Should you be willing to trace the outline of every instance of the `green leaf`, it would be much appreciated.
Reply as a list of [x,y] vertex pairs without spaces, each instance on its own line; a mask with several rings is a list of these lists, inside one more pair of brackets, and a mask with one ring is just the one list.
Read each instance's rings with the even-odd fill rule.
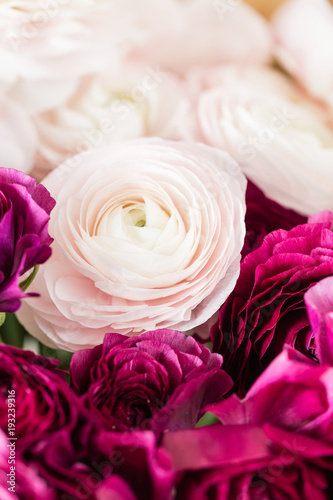
[[6,313],[2,312],[0,314],[0,327],[2,326],[5,321],[6,317]]
[[35,266],[32,272],[24,281],[20,283],[20,286],[23,291],[26,291],[33,281],[38,271],[39,267],[38,265],[36,266]]
[[60,361],[61,362],[59,366],[59,368],[64,369],[68,368],[70,364],[71,359],[73,355],[73,353],[66,351],[58,349],[54,349],[46,346],[40,342],[39,343],[39,350],[40,354],[46,357],[51,357]]
[[17,347],[22,348],[26,332],[22,325],[17,321],[15,314],[7,313],[6,316],[6,321],[2,325],[0,329],[1,338],[4,343]]
[[73,353],[66,351],[58,349],[57,351],[57,355],[56,357],[61,361],[61,365],[60,363],[59,368],[66,369],[64,368],[69,368]]
[[219,422],[219,421],[215,415],[209,412],[206,412],[196,425],[196,428],[213,425]]
[[47,357],[51,357],[57,359],[57,350],[44,345],[40,341],[39,344],[39,351],[41,355]]

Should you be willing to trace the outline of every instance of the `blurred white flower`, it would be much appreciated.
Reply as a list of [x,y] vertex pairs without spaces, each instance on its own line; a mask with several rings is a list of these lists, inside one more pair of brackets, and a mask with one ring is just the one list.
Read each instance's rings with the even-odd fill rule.
[[277,56],[284,67],[314,96],[328,103],[333,111],[333,7],[328,0],[290,0],[281,6],[272,20],[272,24],[275,41],[275,49]]
[[44,111],[58,105],[73,92],[73,88],[77,83],[75,79],[92,72],[104,71],[108,68],[116,70],[125,50],[124,45],[125,41],[136,40],[137,35],[131,23],[131,13],[120,9],[121,17],[116,17],[121,1],[93,0],[1,0],[0,5],[0,84],[9,88],[11,97],[20,102],[32,113]]
[[333,131],[331,127],[329,115],[320,107],[306,98],[305,94],[281,74],[267,68],[249,68],[229,67],[215,70],[203,76],[196,74],[189,78],[189,92],[192,96],[192,105],[179,123],[179,133],[183,138],[201,141],[228,151],[239,163],[244,173],[264,191],[266,195],[284,205],[306,215],[325,209],[333,210]]
[[27,173],[30,172],[34,162],[37,145],[37,135],[34,126],[29,117],[19,105],[6,98],[1,97],[0,100],[0,135],[1,139],[0,156],[0,167],[11,168]]
[[75,93],[63,104],[53,109],[36,116],[35,121],[39,136],[38,157],[34,174],[39,178],[43,178],[50,170],[64,161],[68,158],[78,154],[85,156],[91,152],[95,147],[108,144],[122,140],[154,135],[165,137],[172,137],[178,111],[185,100],[181,84],[173,75],[160,71],[152,66],[141,67],[123,66],[121,74],[102,74],[85,77],[81,80]]
[[123,0],[127,10],[133,12],[135,27],[142,30],[141,39],[132,48],[129,52],[129,56],[135,61],[143,60],[151,64],[158,64],[163,68],[184,76],[189,69],[199,66],[208,66],[219,63],[263,64],[270,60],[272,52],[272,38],[270,29],[266,20],[250,7],[240,0],[188,0],[184,1],[166,0]]

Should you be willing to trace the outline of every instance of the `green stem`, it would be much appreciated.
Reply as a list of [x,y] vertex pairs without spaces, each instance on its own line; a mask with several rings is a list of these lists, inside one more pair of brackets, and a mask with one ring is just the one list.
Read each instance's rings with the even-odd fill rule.
[[0,332],[2,341],[7,344],[17,347],[22,348],[25,334],[25,331],[22,325],[17,320],[15,315],[11,313],[6,313],[6,320],[0,328]]
[[21,286],[22,291],[26,291],[33,281],[38,271],[39,267],[38,265],[36,266],[35,266],[32,272],[24,281],[20,283],[20,288]]

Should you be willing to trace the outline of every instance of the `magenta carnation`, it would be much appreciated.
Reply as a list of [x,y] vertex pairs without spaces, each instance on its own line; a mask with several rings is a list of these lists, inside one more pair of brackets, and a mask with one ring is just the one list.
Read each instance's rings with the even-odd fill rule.
[[331,222],[311,223],[298,226],[289,231],[279,230],[269,234],[260,247],[245,258],[242,264],[239,278],[234,290],[220,310],[218,321],[211,330],[214,351],[223,355],[223,367],[233,378],[238,393],[243,396],[263,370],[281,351],[284,344],[292,346],[311,358],[316,359],[314,338],[306,311],[304,300],[304,295],[307,290],[323,278],[333,274],[333,234],[331,230]]
[[212,353],[193,339],[179,332],[170,330],[158,330],[143,334],[139,337],[128,338],[117,334],[109,334],[105,336],[103,344],[91,350],[81,350],[74,354],[71,365],[72,386],[81,397],[85,405],[100,421],[103,427],[110,430],[120,430],[124,431],[135,428],[152,429],[159,432],[165,429],[176,429],[193,427],[201,415],[200,411],[204,405],[218,401],[232,387],[232,381],[221,368],[222,360],[220,355]]
[[21,276],[35,266],[44,262],[50,257],[51,253],[50,245],[52,241],[47,230],[50,213],[56,203],[43,185],[36,185],[36,180],[21,172],[11,169],[0,168],[0,312],[15,312],[20,306],[20,299],[29,295],[23,292],[18,284]]

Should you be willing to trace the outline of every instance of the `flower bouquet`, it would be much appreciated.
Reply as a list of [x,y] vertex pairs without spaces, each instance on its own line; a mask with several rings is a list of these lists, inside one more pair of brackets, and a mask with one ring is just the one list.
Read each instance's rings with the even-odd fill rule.
[[262,4],[263,12],[240,0],[3,0],[0,4],[0,472],[0,500],[331,500],[333,492],[333,5],[327,0],[290,0]]

